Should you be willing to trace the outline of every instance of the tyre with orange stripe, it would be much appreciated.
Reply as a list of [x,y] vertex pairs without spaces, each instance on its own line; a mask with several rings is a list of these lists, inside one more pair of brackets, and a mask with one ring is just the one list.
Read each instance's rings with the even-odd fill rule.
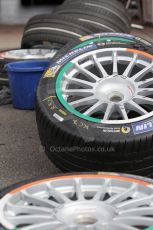
[[99,173],[92,173],[67,174],[54,177],[24,182],[6,189],[0,193],[0,229],[5,230],[40,230],[42,229],[49,230],[94,229],[122,230],[133,229],[141,230],[147,229],[153,226],[152,209],[152,205],[153,184],[152,180],[142,177],[124,174],[97,172]]
[[153,128],[153,75],[152,71],[153,67],[153,53],[152,44],[140,38],[129,35],[109,33],[91,35],[80,38],[80,42],[76,41],[72,43],[65,48],[54,59],[54,63],[46,72],[40,82],[37,93],[37,110],[36,108],[37,121],[40,138],[48,156],[58,167],[64,171],[106,171],[125,172],[140,175],[144,175],[152,176],[153,162],[152,150]]

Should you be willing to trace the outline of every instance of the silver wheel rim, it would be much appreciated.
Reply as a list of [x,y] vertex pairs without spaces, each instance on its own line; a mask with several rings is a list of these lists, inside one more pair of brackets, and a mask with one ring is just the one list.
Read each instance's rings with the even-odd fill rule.
[[0,222],[4,227],[8,229],[33,230],[57,230],[107,230],[136,230],[145,228],[153,225],[153,208],[152,204],[153,198],[153,186],[146,182],[140,180],[123,177],[111,174],[103,174],[101,175],[86,175],[68,176],[36,182],[35,183],[12,192],[3,197],[0,202]]
[[[109,48],[94,51],[81,55],[71,61],[72,65],[64,73],[60,83],[60,90],[63,100],[65,101],[64,106],[68,104],[69,109],[71,106],[71,113],[75,112],[80,114],[80,117],[93,119],[96,119],[103,123],[119,124],[135,122],[149,117],[153,115],[153,60],[152,62],[153,56],[146,53],[135,50],[122,48],[115,48],[111,49]],[[57,94],[59,94],[59,89],[57,89]]]
[[15,59],[42,59],[53,58],[57,52],[59,50],[55,49],[21,49],[17,50],[12,50],[4,52],[1,52],[0,54],[0,58]]

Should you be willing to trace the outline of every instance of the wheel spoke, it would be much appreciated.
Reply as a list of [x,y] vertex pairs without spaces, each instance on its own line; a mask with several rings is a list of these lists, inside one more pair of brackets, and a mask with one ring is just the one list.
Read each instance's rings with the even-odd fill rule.
[[108,75],[106,71],[99,61],[98,60],[97,56],[96,55],[95,53],[92,57],[95,65],[97,68],[99,72],[102,76],[104,78],[108,77]]
[[91,96],[89,97],[87,97],[77,100],[74,101],[69,103],[69,105],[73,107],[73,108],[77,108],[77,107],[85,105],[90,105],[91,103],[91,105],[95,103],[96,101],[95,97]]
[[119,210],[135,208],[136,207],[144,205],[150,205],[151,202],[153,202],[153,195],[149,196],[147,196],[142,198],[130,200],[129,201],[125,201],[115,206],[119,209]]
[[42,214],[42,215],[46,214],[50,214],[52,213],[52,209],[42,207],[36,206],[27,205],[23,206],[24,205],[20,206],[22,205],[16,205],[10,202],[7,205],[7,210],[8,210],[15,214],[15,215],[22,214],[20,213],[25,214]]
[[138,55],[138,54],[135,53],[133,56],[133,57],[131,61],[127,67],[123,74],[123,76],[128,77],[129,77],[132,71],[137,59]]
[[119,212],[119,216],[134,216],[138,215],[141,216],[145,216],[149,215],[147,216],[151,215],[149,216],[153,215],[153,207],[139,207],[137,208],[125,210],[123,210]]
[[117,51],[113,51],[112,55],[113,61],[113,75],[116,74],[114,75],[118,74],[118,68],[117,55]]
[[99,101],[98,102],[84,112],[83,114],[88,116],[92,115],[97,112],[101,110],[102,110],[103,106],[104,108],[104,103],[103,103]]
[[40,223],[32,225],[25,227],[22,228],[22,230],[43,230],[41,229],[46,230],[50,230],[52,229],[57,230],[64,225],[62,224],[64,223],[61,223],[57,221],[58,222],[54,221],[49,221],[51,222]]
[[135,227],[130,226],[122,223],[115,223],[113,222],[108,224],[108,228],[106,229],[111,230],[141,230]]
[[105,202],[112,205],[113,204],[117,204],[131,196],[136,190],[137,189],[137,185],[135,184],[134,183],[131,187],[124,192],[117,194],[109,198],[109,199]]
[[98,81],[99,80],[99,76],[98,78],[97,76],[86,69],[82,67],[82,66],[77,63],[75,63],[75,67],[79,70],[79,72],[83,74],[88,78],[91,80],[91,79],[95,81]]
[[143,115],[149,113],[138,104],[134,101],[131,101],[127,103],[127,105],[130,111],[131,110],[137,112],[139,114]]
[[63,93],[66,95],[71,96],[87,96],[93,94],[93,91],[89,89],[63,89]]
[[140,96],[142,95],[138,95],[134,98],[134,102],[135,100],[137,104],[138,102],[139,106],[141,104],[153,105],[153,99],[148,97]]
[[28,203],[32,203],[32,204],[44,207],[51,208],[55,208],[59,206],[59,204],[57,202],[45,199],[39,198],[35,196],[28,194],[28,192],[26,191],[22,191],[21,196],[22,194],[23,199],[27,201]]
[[115,217],[114,222],[117,222],[127,224],[133,226],[144,226],[148,227],[152,225],[153,225],[153,218],[146,217],[142,217],[141,215],[141,217],[137,216],[130,216],[126,217],[122,217],[116,218]]
[[144,96],[153,95],[153,88],[140,88],[138,94]]
[[118,105],[118,110],[124,120],[128,120],[128,114],[127,113],[124,105],[120,105],[119,107]]
[[79,79],[78,79],[74,77],[69,78],[67,75],[64,75],[65,79],[69,81],[71,85],[71,83],[84,87],[89,86],[89,87],[93,87],[94,85],[94,83],[87,81]]
[[47,222],[52,220],[54,219],[50,216],[52,215],[21,215],[19,216],[7,216],[7,218],[13,225],[17,226],[23,224],[31,224],[40,223]]
[[82,184],[82,180],[80,179],[75,179],[75,186],[74,184],[75,188],[76,195],[79,201],[80,200],[84,200],[85,198],[83,192],[81,188]]
[[147,74],[150,70],[151,72],[151,70],[153,67],[153,61],[152,63],[143,69],[133,76],[132,75],[132,79],[135,81],[137,81],[142,80],[140,79],[146,75],[144,74]]
[[[138,86],[141,87],[147,87],[153,84],[153,78],[151,78],[141,81],[137,82]],[[140,87],[140,89],[141,89],[141,88]]]
[[47,185],[49,192],[49,194],[55,198],[59,203],[69,203],[70,201],[70,199],[63,194],[61,193],[56,189],[49,183]]
[[105,181],[104,185],[103,183],[101,187],[98,191],[93,198],[94,202],[95,201],[103,200],[105,196],[105,195],[108,191],[108,187],[110,183],[110,180],[105,180]]
[[109,120],[110,117],[114,111],[114,104],[113,103],[109,103],[107,106],[104,116],[103,120]]

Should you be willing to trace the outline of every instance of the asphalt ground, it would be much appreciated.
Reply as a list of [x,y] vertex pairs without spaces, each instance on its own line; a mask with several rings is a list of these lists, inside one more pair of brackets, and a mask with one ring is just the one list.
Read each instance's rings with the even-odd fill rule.
[[38,177],[38,178],[51,176],[55,174],[60,172],[50,161],[45,154],[43,147],[41,145],[40,140],[38,134],[35,116],[35,112],[33,111],[15,110],[17,109],[12,108],[12,105],[8,105],[6,106],[1,106],[0,109],[0,189],[12,184],[25,180],[33,178]]

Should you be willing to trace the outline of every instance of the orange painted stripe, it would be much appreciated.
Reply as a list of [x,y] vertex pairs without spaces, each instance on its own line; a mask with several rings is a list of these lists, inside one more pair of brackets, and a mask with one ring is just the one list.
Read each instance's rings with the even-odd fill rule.
[[149,58],[153,59],[153,55],[146,53],[146,52],[134,49],[127,48],[128,53],[129,52],[133,52],[137,53],[141,55],[143,55]]
[[108,174],[97,174],[99,175],[95,174],[96,175],[92,174],[84,174],[82,175],[70,175],[57,177],[51,178],[46,179],[33,182],[20,187],[16,189],[11,191],[10,194],[14,194],[20,191],[28,188],[29,187],[40,184],[41,183],[47,182],[49,181],[53,181],[61,179],[65,179],[82,178],[107,178],[114,179],[112,178],[117,179],[124,180],[130,182],[137,183],[141,185],[146,186],[150,185],[150,183],[143,181],[137,179],[131,178],[120,176]]

